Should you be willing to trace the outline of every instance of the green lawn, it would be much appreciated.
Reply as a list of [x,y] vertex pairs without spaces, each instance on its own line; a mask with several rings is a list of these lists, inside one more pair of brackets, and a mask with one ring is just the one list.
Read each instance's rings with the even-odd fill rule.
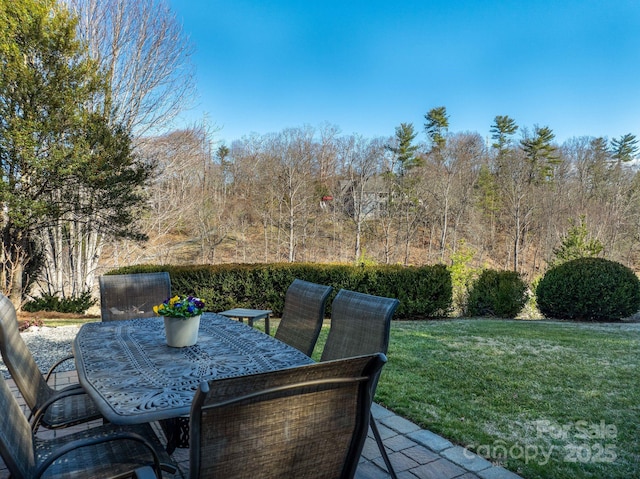
[[[573,479],[588,478],[627,479],[640,476],[640,323],[587,323],[477,319],[473,320],[393,321],[388,356],[377,390],[376,401],[402,416],[515,472],[527,479]],[[318,360],[330,326],[326,322],[313,356]],[[280,321],[274,317],[272,321],[272,335]],[[258,322],[257,327],[263,330],[263,322]]]
[[[595,324],[537,321],[481,320],[393,321],[388,359],[378,386],[376,401],[404,417],[529,479],[540,478],[630,478],[640,475],[640,324]],[[314,358],[320,352],[328,330],[325,325]]]

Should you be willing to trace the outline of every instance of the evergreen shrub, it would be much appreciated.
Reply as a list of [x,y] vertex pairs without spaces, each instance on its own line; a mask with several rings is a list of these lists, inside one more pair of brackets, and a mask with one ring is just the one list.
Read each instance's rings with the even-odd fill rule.
[[538,309],[546,318],[567,319],[585,321],[613,321],[633,315],[640,309],[640,281],[631,269],[619,263],[601,258],[590,258],[586,257],[572,260],[549,269],[540,281],[536,289]]
[[64,313],[84,314],[88,309],[96,303],[90,291],[86,291],[77,297],[69,298],[60,298],[56,295],[45,293],[31,301],[25,303],[22,308],[25,311],[31,312],[42,311],[52,311]]
[[517,272],[486,269],[480,275],[470,289],[467,301],[466,316],[487,316],[505,318],[514,318],[523,310],[528,298],[527,285]]

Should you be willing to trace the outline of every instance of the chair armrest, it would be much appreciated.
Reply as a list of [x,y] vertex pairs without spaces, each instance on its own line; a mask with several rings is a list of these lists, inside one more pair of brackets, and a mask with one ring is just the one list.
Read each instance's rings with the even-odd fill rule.
[[39,409],[32,413],[30,417],[31,421],[31,428],[33,433],[36,433],[40,425],[43,416],[45,415],[48,408],[57,401],[66,397],[77,395],[86,394],[86,392],[80,387],[67,388],[69,389],[60,390],[60,392],[46,401]]
[[51,465],[58,459],[76,449],[93,446],[98,444],[122,440],[133,440],[142,443],[150,452],[153,457],[153,467],[149,466],[154,476],[145,476],[162,479],[162,467],[168,469],[166,465],[161,466],[158,455],[155,449],[144,437],[139,434],[131,432],[118,432],[106,436],[82,439],[78,439],[70,442],[57,449],[40,464],[35,474],[35,478],[40,478]]
[[50,368],[45,377],[45,381],[48,382],[50,377],[58,366],[64,362],[68,361],[66,360],[74,359],[74,355],[69,355],[65,357],[64,357],[59,360]]
[[153,470],[150,466],[144,466],[134,470],[133,474],[132,479],[152,479],[156,478],[156,476]]

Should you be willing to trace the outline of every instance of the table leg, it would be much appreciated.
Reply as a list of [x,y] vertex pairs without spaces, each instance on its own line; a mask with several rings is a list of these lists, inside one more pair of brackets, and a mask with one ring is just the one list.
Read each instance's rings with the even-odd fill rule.
[[[237,319],[239,322],[244,323],[245,318],[246,319],[249,326],[253,328],[254,326],[254,320],[257,319],[263,319],[263,317],[261,316],[256,318],[252,317],[246,317],[234,316],[231,318]],[[270,314],[268,314],[264,316],[265,324],[265,331],[267,335],[270,335]]]
[[176,447],[185,448],[189,448],[189,419],[188,415],[183,417],[172,418],[159,421],[161,427],[164,432],[167,439],[166,452],[170,455],[175,451]]

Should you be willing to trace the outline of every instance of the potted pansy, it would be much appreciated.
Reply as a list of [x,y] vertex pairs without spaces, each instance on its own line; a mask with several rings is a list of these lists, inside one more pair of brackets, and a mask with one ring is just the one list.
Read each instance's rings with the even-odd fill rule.
[[176,295],[153,307],[154,312],[159,315],[164,316],[165,331],[168,345],[172,347],[182,347],[194,345],[197,341],[200,319],[202,313],[204,308],[204,302],[200,299],[191,295],[187,296],[180,296]]

